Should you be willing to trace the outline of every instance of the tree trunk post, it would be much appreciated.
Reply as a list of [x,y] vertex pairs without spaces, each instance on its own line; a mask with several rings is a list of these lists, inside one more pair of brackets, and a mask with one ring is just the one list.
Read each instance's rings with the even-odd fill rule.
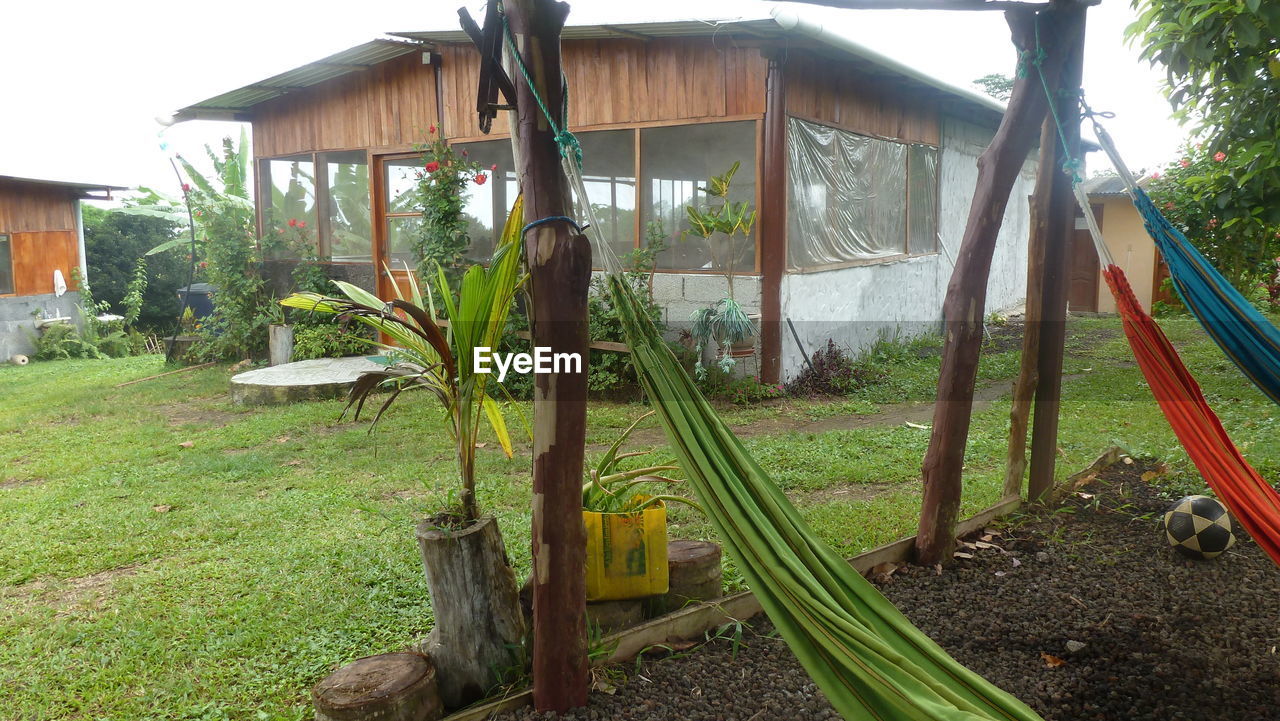
[[[1067,149],[1055,134],[1053,141],[1055,163],[1049,167],[1041,166],[1040,173],[1050,175],[1046,220],[1044,278],[1041,290],[1041,329],[1037,360],[1038,382],[1035,395],[1028,494],[1028,500],[1035,501],[1052,489],[1055,471],[1061,390],[1061,376],[1065,341],[1070,249],[1073,234],[1075,201],[1070,176],[1063,172],[1063,161],[1081,159],[1078,93],[1063,93],[1055,95],[1058,116],[1061,120]],[[1060,87],[1074,91],[1082,82],[1085,9],[1074,10],[1081,30],[1067,43]]]
[[[1030,413],[1038,382],[1038,362],[1041,321],[1041,294],[1045,265],[1045,247],[1047,231],[1049,175],[1039,171],[1030,207],[1030,231],[1028,241],[1028,269],[1021,358],[1018,377],[1013,388],[1010,415],[1009,442],[1002,498],[1021,496],[1026,467],[1026,452]],[[1053,149],[1056,143],[1056,132],[1051,118],[1047,117],[1042,126],[1038,167],[1047,168],[1055,164]]]
[[[585,612],[585,531],[581,510],[581,488],[586,426],[587,361],[588,356],[587,295],[591,270],[591,251],[587,239],[560,220],[533,227],[526,235],[526,256],[530,274],[532,344],[557,353],[576,353],[582,360],[582,372],[535,375],[532,530],[533,586],[533,695],[535,708],[560,712],[586,704],[588,675]],[[573,214],[568,182],[561,167],[555,132],[539,106],[535,91],[563,129],[568,118],[558,117],[564,104],[559,36],[570,7],[554,0],[506,0],[505,9],[516,46],[531,76],[534,88],[517,72],[517,127],[513,130],[519,142],[519,181],[524,194],[525,223]]]
[[[1009,104],[989,148],[978,158],[978,179],[965,230],[943,306],[945,340],[930,443],[923,465],[924,498],[915,549],[917,563],[936,564],[950,555],[961,496],[963,461],[971,417],[973,392],[981,346],[986,290],[993,252],[1012,186],[1033,146],[1048,104],[1035,67],[1031,66],[1015,82]],[[1041,61],[1053,91],[1063,57],[1063,38],[1073,38],[1080,27],[1071,21],[1077,15],[1050,10],[1040,19],[1039,42],[1045,53]],[[1022,53],[1037,53],[1036,13],[1022,8],[1005,12],[1016,48]]]

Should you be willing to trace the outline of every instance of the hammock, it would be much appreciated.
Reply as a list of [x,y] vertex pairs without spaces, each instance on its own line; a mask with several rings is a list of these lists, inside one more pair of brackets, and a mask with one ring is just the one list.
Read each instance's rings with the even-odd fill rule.
[[1254,384],[1275,402],[1280,404],[1280,331],[1210,264],[1206,258],[1160,213],[1145,192],[1136,186],[1131,189],[1132,200],[1145,222],[1145,226],[1168,266],[1173,284],[1185,305],[1224,352]]
[[[1280,566],[1280,494],[1251,467],[1231,440],[1194,379],[1157,323],[1141,308],[1122,270],[1114,263],[1091,211],[1087,196],[1078,180],[1072,186],[1104,269],[1103,274],[1115,298],[1132,351],[1163,413],[1191,460],[1213,490],[1273,561]],[[1208,333],[1264,392],[1269,391],[1260,378],[1275,384],[1280,367],[1280,334],[1217,272],[1157,210],[1143,191],[1137,187],[1107,132],[1095,120],[1094,129],[1100,143],[1126,185],[1150,232],[1170,267],[1170,274],[1189,308],[1193,310]]]

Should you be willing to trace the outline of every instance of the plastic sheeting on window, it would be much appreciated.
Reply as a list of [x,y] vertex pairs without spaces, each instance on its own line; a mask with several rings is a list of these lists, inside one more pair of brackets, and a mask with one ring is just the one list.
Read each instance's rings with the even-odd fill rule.
[[855,261],[891,257],[910,252],[931,252],[936,249],[936,193],[924,191],[936,187],[937,149],[877,139],[794,118],[788,118],[788,266],[793,269],[809,269]]

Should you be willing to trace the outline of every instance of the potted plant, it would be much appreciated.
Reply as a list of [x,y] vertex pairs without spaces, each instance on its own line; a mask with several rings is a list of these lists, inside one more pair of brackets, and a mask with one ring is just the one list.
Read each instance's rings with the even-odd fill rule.
[[621,447],[640,422],[651,415],[652,411],[641,416],[622,433],[593,468],[588,469],[583,489],[583,517],[587,532],[587,601],[634,599],[667,593],[668,587],[666,507],[667,502],[681,502],[700,509],[696,502],[686,497],[653,492],[654,484],[673,484],[679,482],[659,474],[678,469],[673,465],[654,465],[624,470],[618,465],[625,459],[647,455],[648,451],[620,453]]
[[526,625],[519,605],[514,572],[508,564],[496,519],[480,515],[475,495],[476,442],[482,418],[489,423],[508,458],[512,455],[511,439],[493,388],[499,388],[494,375],[475,371],[474,348],[498,348],[509,311],[524,277],[520,270],[521,205],[518,200],[508,219],[500,245],[488,268],[474,264],[463,273],[455,293],[448,286],[443,268],[437,267],[435,296],[440,298],[449,322],[438,321],[430,287],[424,293],[410,276],[412,300],[400,298],[387,303],[352,284],[337,282],[346,299],[324,297],[314,293],[296,293],[281,302],[288,306],[318,313],[343,315],[384,334],[391,344],[376,343],[386,352],[386,366],[364,373],[353,386],[348,405],[357,415],[375,391],[389,391],[374,417],[374,424],[405,390],[423,390],[440,401],[457,456],[460,493],[457,507],[445,509],[421,522],[416,530],[436,622],[423,647],[438,668],[441,695],[446,706],[457,707],[480,698],[498,682],[495,669],[512,667],[512,649],[522,649]]
[[[748,240],[756,219],[756,211],[745,201],[734,203],[729,200],[731,182],[741,163],[736,161],[726,173],[711,178],[708,186],[698,188],[712,199],[705,210],[691,204],[685,208],[690,227],[687,232],[705,239],[711,253],[713,266],[723,269],[727,283],[727,296],[712,306],[695,311],[692,315],[693,326],[690,331],[699,357],[694,369],[700,379],[706,376],[701,357],[709,342],[714,340],[719,348],[719,367],[726,373],[731,371],[736,363],[735,358],[753,354],[759,314],[746,314],[734,295],[734,265],[736,258],[738,236]],[[716,252],[717,245],[721,246],[722,252]]]

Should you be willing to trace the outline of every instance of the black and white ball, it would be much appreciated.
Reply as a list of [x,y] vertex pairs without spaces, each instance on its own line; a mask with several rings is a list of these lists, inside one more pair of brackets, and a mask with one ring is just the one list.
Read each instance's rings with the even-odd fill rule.
[[1179,552],[1193,559],[1206,560],[1219,556],[1235,543],[1231,517],[1224,505],[1216,499],[1201,495],[1192,495],[1181,498],[1164,516],[1163,523],[1168,542]]

